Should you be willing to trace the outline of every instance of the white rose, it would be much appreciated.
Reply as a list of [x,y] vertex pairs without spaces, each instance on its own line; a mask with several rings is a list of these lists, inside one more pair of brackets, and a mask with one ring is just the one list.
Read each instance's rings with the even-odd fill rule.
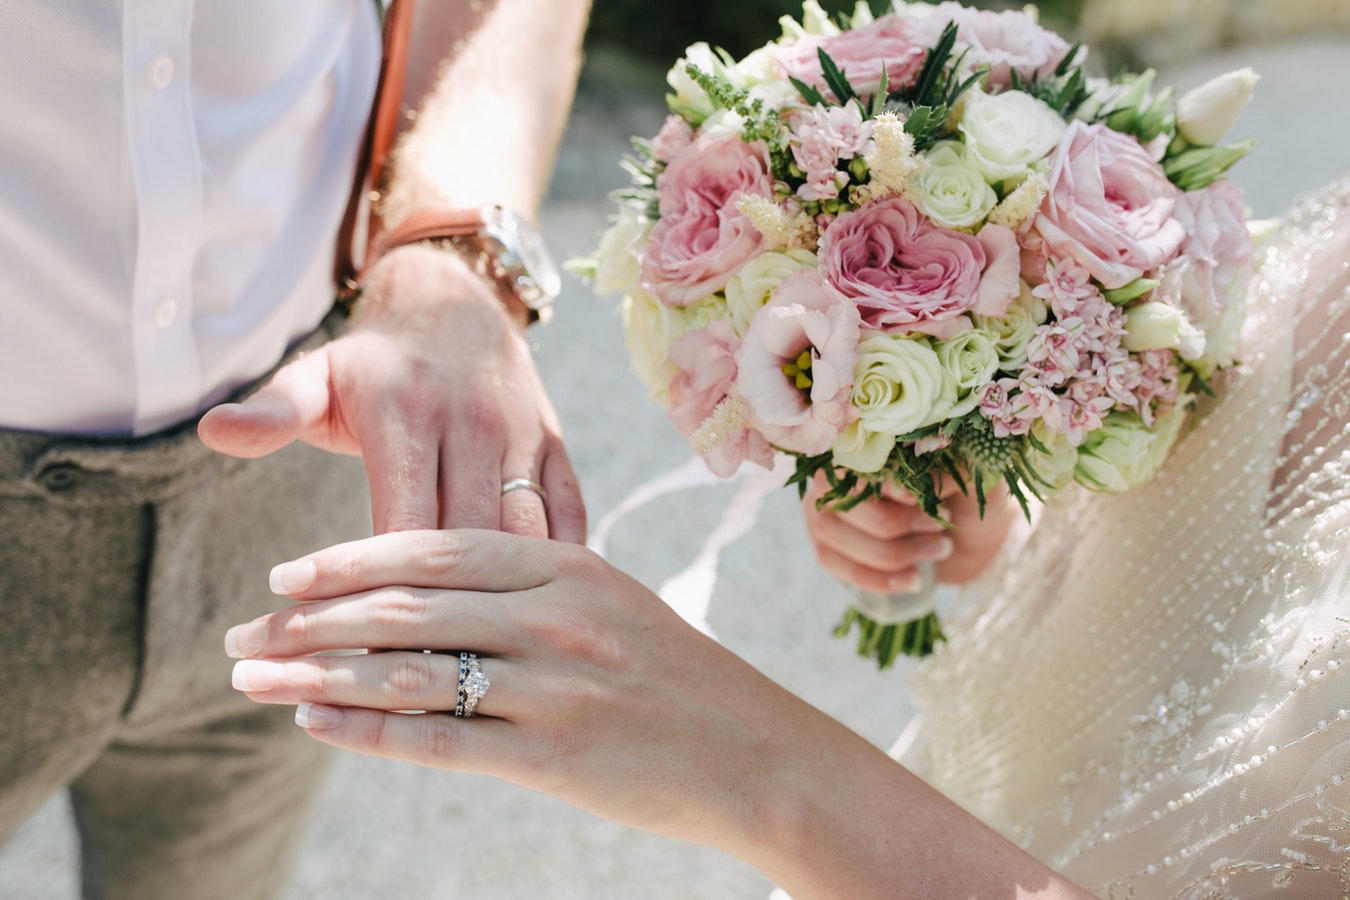
[[1037,327],[1048,319],[1048,306],[1042,299],[1033,295],[1025,281],[1021,281],[1019,294],[1002,317],[972,316],[976,327],[993,333],[1001,370],[1014,374],[1024,368],[1027,362],[1027,347]]
[[832,452],[834,462],[851,470],[862,473],[877,472],[884,466],[896,444],[895,436],[867,430],[860,421],[854,421],[844,428],[836,439]]
[[975,227],[984,221],[998,201],[997,195],[981,173],[967,164],[967,158],[961,144],[951,141],[944,141],[937,144],[924,155],[927,164],[913,181],[914,201],[921,211],[940,226],[953,229],[967,229]]
[[595,278],[595,292],[602,295],[627,292],[638,284],[640,266],[640,258],[648,242],[651,225],[640,212],[627,204],[620,206],[616,222],[601,236],[597,252]]
[[1031,471],[1040,478],[1040,482],[1032,486],[1043,494],[1057,492],[1074,480],[1076,466],[1078,462],[1078,450],[1066,436],[1047,427],[1042,419],[1038,419],[1032,424],[1030,433],[1041,449],[1029,441],[1025,445],[1026,460]]
[[713,294],[677,309],[684,322],[682,333],[705,328],[715,320],[726,319],[730,315],[727,300],[720,294]]
[[1182,310],[1160,301],[1149,301],[1126,310],[1125,333],[1120,344],[1133,353],[1161,349],[1175,349],[1184,360],[1198,359],[1205,351],[1205,335],[1191,324]]
[[1116,411],[1109,414],[1100,428],[1089,434],[1079,449],[1075,477],[1084,486],[1113,493],[1122,492],[1143,485],[1151,479],[1166,459],[1185,421],[1188,402],[1179,402],[1166,412],[1157,417],[1153,429],[1148,428],[1136,413]]
[[1175,115],[1178,132],[1190,143],[1201,146],[1213,146],[1226,137],[1249,102],[1259,77],[1251,68],[1244,67],[1216,77],[1189,91],[1177,100]]
[[954,418],[962,416],[974,409],[977,402],[976,389],[991,380],[998,368],[999,358],[996,348],[996,334],[976,328],[969,328],[952,338],[938,343],[936,353],[948,377],[955,386],[955,402],[946,417]]
[[678,368],[668,360],[669,345],[687,331],[684,315],[680,309],[663,304],[653,293],[643,290],[636,290],[624,296],[621,307],[624,335],[629,354],[631,371],[648,389],[650,399],[667,406],[669,384],[678,372]]
[[909,338],[873,332],[859,343],[852,397],[852,404],[858,411],[862,427],[873,432],[899,436],[945,419],[955,400],[955,385],[949,382],[940,360],[925,338]]
[[1202,378],[1208,378],[1218,369],[1232,365],[1236,357],[1240,337],[1246,314],[1246,291],[1237,291],[1225,307],[1218,322],[1205,333],[1205,345],[1204,352],[1199,358],[1192,361],[1193,366]]
[[776,288],[788,274],[806,268],[815,268],[817,264],[816,255],[810,251],[797,249],[783,252],[765,252],[747,262],[731,279],[725,288],[726,302],[735,332],[739,336],[744,336],[751,320],[769,299]]
[[980,170],[990,182],[997,182],[1026,173],[1032,164],[1046,157],[1058,145],[1067,125],[1060,115],[1042,101],[1022,91],[1009,91],[992,95],[972,91],[959,126],[964,136],[968,163]]

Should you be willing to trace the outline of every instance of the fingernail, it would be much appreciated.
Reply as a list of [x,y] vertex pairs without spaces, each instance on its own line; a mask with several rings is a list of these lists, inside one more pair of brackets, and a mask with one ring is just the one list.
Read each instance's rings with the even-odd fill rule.
[[251,692],[264,691],[275,687],[281,680],[283,669],[282,665],[274,662],[255,660],[241,660],[235,664],[232,673],[232,686],[237,690]]
[[920,584],[920,580],[917,574],[913,573],[907,574],[899,574],[891,576],[888,582],[888,586],[891,591],[897,593],[911,593],[918,590]]
[[954,543],[952,539],[948,537],[943,537],[934,542],[931,559],[934,561],[944,560],[950,557],[954,551]]
[[280,595],[290,595],[304,591],[313,585],[317,576],[317,567],[312,559],[302,559],[277,565],[269,572],[269,587],[273,593]]
[[300,727],[313,730],[325,730],[334,728],[341,722],[342,711],[333,707],[318,705],[308,702],[301,702],[297,707],[295,713],[295,722]]
[[247,623],[230,628],[226,633],[224,640],[226,653],[230,658],[243,659],[256,655],[261,651],[265,643],[266,635],[266,627],[259,623]]

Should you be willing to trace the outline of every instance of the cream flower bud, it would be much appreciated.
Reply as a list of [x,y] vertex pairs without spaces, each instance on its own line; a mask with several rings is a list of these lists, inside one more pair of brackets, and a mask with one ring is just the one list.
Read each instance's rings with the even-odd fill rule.
[[1174,349],[1185,359],[1197,359],[1204,351],[1206,336],[1191,324],[1182,310],[1162,302],[1150,301],[1126,310],[1125,334],[1122,339],[1122,346],[1133,352],[1162,349]]
[[1176,102],[1176,124],[1179,132],[1189,143],[1210,147],[1226,137],[1249,102],[1259,77],[1251,68],[1244,67],[1224,74],[1210,80],[1186,93]]

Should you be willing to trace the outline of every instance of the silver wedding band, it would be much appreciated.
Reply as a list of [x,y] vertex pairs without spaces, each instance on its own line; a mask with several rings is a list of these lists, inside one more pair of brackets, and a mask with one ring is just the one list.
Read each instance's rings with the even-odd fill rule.
[[457,691],[457,700],[454,716],[468,718],[474,716],[479,702],[491,686],[489,679],[482,671],[477,655],[471,652],[465,651],[460,653],[460,664]]
[[512,479],[503,484],[501,491],[502,496],[514,490],[524,489],[529,490],[539,495],[542,501],[547,502],[547,495],[543,486],[537,482],[530,479],[521,477]]

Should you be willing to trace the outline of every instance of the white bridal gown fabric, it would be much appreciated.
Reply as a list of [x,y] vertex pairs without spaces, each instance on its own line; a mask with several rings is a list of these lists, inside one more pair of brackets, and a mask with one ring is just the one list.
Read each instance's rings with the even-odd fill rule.
[[1350,176],[1296,206],[1274,245],[1259,253],[1240,367],[1215,381],[1221,400],[1208,402],[1160,475],[1146,487],[1116,497],[1073,490],[1051,501],[1023,544],[1007,552],[994,578],[946,624],[950,642],[913,672],[912,689],[923,727],[901,759],[942,791],[1076,882],[1108,898],[1350,897],[1350,509]]

